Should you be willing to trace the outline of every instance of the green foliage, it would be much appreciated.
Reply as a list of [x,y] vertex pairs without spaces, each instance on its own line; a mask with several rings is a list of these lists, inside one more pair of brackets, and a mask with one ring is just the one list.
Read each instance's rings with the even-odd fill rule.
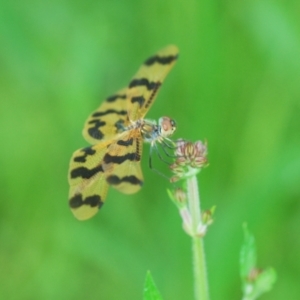
[[[0,1],[0,189],[0,294],[2,299],[62,299],[123,299],[140,300],[145,271],[151,269],[164,299],[193,299],[190,239],[183,232],[177,210],[165,194],[166,188],[173,189],[169,182],[148,169],[148,145],[144,145],[142,164],[145,182],[143,189],[135,195],[124,195],[111,189],[100,213],[90,221],[80,222],[74,219],[67,205],[67,170],[72,151],[87,146],[80,133],[88,115],[107,97],[128,83],[142,61],[159,49],[170,43],[176,44],[180,50],[179,60],[164,83],[152,108],[147,117],[154,120],[166,114],[177,121],[176,138],[208,140],[209,166],[198,175],[204,210],[217,204],[215,220],[205,239],[205,244],[211,299],[236,299],[240,290],[239,271],[237,260],[241,242],[240,225],[247,220],[259,247],[259,260],[262,265],[272,265],[280,277],[273,290],[263,296],[265,300],[293,299],[300,294],[300,243],[299,234],[300,222],[299,189],[300,167],[300,90],[300,32],[299,1],[250,0],[230,1],[188,0],[184,2],[167,0],[140,1],[136,0],[120,1],[97,0]],[[153,161],[156,169],[165,171],[164,166],[154,154]]]
[[148,271],[146,275],[146,278],[144,288],[144,300],[162,300],[162,299],[158,290],[155,284],[151,275],[150,271]]
[[251,271],[252,270],[256,268],[256,254],[255,239],[253,235],[249,232],[246,224],[243,225],[244,231],[244,242],[241,249],[240,260],[240,274],[243,281],[247,278]]
[[243,300],[254,300],[264,293],[271,290],[276,280],[276,271],[272,268],[268,268],[263,270],[257,269],[256,258],[256,253],[255,240],[253,235],[249,232],[246,224],[244,224],[244,243],[241,250],[240,259],[240,270],[242,282],[243,290]]

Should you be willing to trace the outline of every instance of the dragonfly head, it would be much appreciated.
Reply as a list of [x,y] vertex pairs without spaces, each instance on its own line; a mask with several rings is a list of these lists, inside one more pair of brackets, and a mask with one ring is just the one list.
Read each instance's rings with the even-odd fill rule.
[[172,119],[168,117],[161,117],[158,122],[160,134],[163,137],[167,137],[172,135],[176,129],[176,122]]

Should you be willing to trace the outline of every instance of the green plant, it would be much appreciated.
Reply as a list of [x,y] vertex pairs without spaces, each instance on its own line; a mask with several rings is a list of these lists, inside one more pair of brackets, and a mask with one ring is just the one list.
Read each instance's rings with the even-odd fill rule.
[[[201,213],[199,188],[196,176],[203,167],[207,166],[207,145],[199,141],[193,143],[182,140],[178,140],[175,152],[176,159],[170,167],[175,175],[170,180],[176,182],[180,180],[181,186],[173,191],[168,190],[168,195],[177,207],[183,222],[183,229],[191,238],[192,242],[193,264],[195,300],[209,300],[209,292],[203,239],[207,232],[208,226],[213,223],[213,217],[215,210],[215,206]],[[242,245],[240,257],[240,271],[242,283],[243,300],[254,300],[264,293],[271,290],[276,280],[276,274],[273,268],[269,268],[264,270],[257,268],[256,261],[256,250],[254,237],[248,230],[246,225],[244,225],[244,244]],[[144,300],[162,300],[149,271],[146,278],[144,294]]]

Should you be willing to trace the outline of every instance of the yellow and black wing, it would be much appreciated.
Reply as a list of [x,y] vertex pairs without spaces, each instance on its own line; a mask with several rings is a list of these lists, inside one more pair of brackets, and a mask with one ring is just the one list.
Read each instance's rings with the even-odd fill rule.
[[136,129],[124,132],[111,141],[105,141],[101,142],[96,145],[78,150],[73,155],[70,162],[69,175],[69,182],[70,186],[69,197],[69,205],[75,217],[80,220],[85,220],[90,218],[96,214],[105,201],[109,185],[124,193],[129,194],[135,193],[140,189],[143,184],[143,177],[140,164],[142,149],[142,141],[140,131]]
[[108,142],[102,142],[98,144],[90,147],[77,150],[72,156],[69,169],[69,176],[68,176],[70,188],[69,193],[69,205],[75,217],[80,220],[84,220],[90,218],[97,213],[98,209],[103,205],[108,191],[108,184],[105,177],[102,165],[102,161],[107,151]]
[[173,66],[178,56],[178,48],[173,45],[169,45],[146,60],[135,75],[129,84],[128,88],[124,88],[115,94],[109,97],[101,104],[97,110],[90,115],[84,125],[83,134],[84,138],[91,144],[95,144],[102,140],[110,140],[125,127],[129,125],[131,120],[132,122],[144,117],[153,102],[158,91],[164,79]]
[[115,94],[109,97],[100,105],[98,109],[89,116],[85,123],[83,130],[83,135],[86,141],[92,144],[100,143],[98,141],[109,140],[115,138],[116,134],[121,131],[121,128],[128,125],[128,113],[127,88],[124,88]]
[[169,45],[163,49],[147,59],[139,69],[131,81],[128,87],[127,95],[129,104],[128,107],[128,111],[129,119],[133,121],[143,118],[151,106],[163,81],[173,66],[176,61],[178,57],[178,48],[174,45]]
[[84,125],[83,136],[88,142],[96,145],[75,151],[71,159],[69,171],[69,182],[70,186],[69,199],[69,204],[74,215],[81,221],[92,217],[104,203],[109,185],[124,193],[130,194],[138,191],[143,183],[143,177],[140,165],[142,150],[142,140],[140,128],[125,128],[133,123],[130,122],[142,119],[149,109],[154,100],[158,90],[166,76],[174,64],[178,56],[178,50],[176,46],[170,45],[145,61],[131,81],[128,87],[107,98],[96,111],[91,114]]
[[109,146],[103,160],[102,164],[105,174],[107,183],[123,193],[130,194],[136,193],[143,185],[143,177],[140,164],[142,152],[142,140],[140,132],[137,128],[120,134],[117,140]]

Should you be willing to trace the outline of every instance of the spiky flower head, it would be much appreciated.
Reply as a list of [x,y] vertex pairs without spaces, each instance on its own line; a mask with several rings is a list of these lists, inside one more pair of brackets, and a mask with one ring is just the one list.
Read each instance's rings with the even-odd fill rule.
[[181,139],[176,141],[175,160],[173,164],[172,163],[170,167],[174,174],[174,175],[171,179],[172,182],[179,180],[179,179],[188,177],[197,173],[207,164],[207,144],[200,141],[196,141],[195,143]]

